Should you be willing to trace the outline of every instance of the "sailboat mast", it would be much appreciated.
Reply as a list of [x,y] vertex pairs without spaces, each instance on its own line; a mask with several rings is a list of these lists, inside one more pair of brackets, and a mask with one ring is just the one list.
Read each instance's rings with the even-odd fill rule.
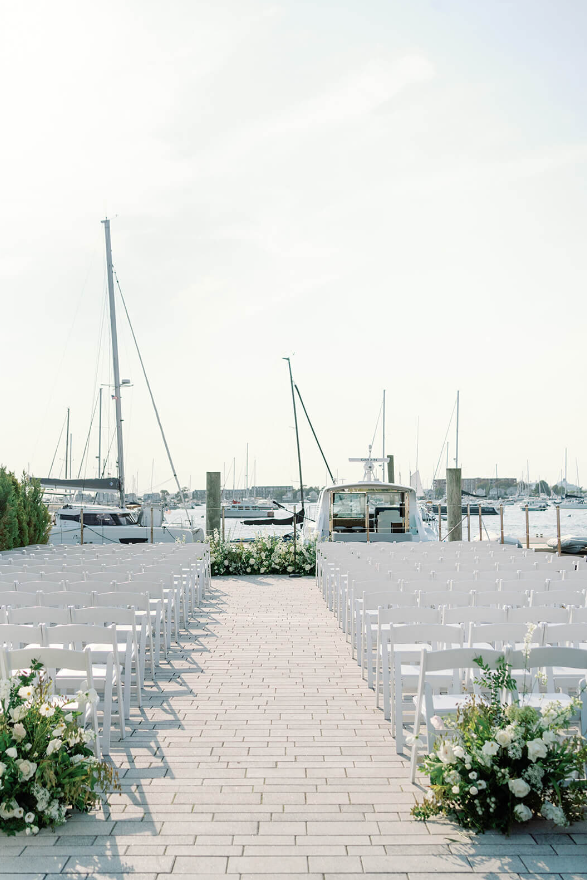
[[98,437],[98,478],[102,477],[101,476],[101,449],[102,427],[102,387],[100,387],[99,392],[99,414]]
[[461,392],[457,391],[456,416],[456,441],[455,464],[455,468],[459,468],[459,413],[460,397],[460,393]]
[[386,483],[386,479],[385,442],[385,432],[386,410],[386,392],[384,388],[383,392],[382,415],[382,457],[384,460],[382,463],[382,481]]
[[67,415],[66,438],[65,461],[65,479],[68,479],[68,474],[69,452],[69,440],[70,434],[69,430],[70,416],[70,409],[68,406],[67,411]]
[[288,363],[293,407],[296,438],[298,463],[300,486],[300,497],[302,513],[304,510],[304,502],[303,485],[301,457],[298,426],[297,415],[297,411],[294,390],[293,378],[292,374],[290,358],[284,358]]
[[121,385],[120,381],[117,334],[112,258],[110,228],[110,222],[108,218],[103,221],[105,232],[106,256],[107,264],[107,275],[111,331],[112,354],[113,362],[114,393],[116,416],[118,471],[120,499],[120,506],[124,508],[124,464],[121,407]]

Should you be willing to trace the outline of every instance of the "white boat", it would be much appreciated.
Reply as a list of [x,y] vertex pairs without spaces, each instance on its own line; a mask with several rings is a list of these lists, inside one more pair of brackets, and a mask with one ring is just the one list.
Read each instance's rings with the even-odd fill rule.
[[565,499],[559,502],[554,502],[555,506],[559,507],[559,509],[570,510],[587,510],[587,504],[584,499]]
[[[187,543],[204,540],[203,529],[169,527],[163,524],[151,527],[147,519],[147,511],[102,505],[65,504],[55,512],[55,523],[49,537],[49,544],[109,544],[113,543],[128,544],[159,542],[178,542]],[[83,537],[82,534],[82,511],[83,513]]]
[[275,513],[279,508],[276,504],[257,502],[251,499],[244,499],[241,501],[234,500],[228,503],[223,503],[222,508],[225,518],[235,518],[239,519],[248,518],[273,518]]
[[365,470],[363,481],[328,485],[320,492],[314,529],[308,528],[309,537],[315,537],[319,540],[367,542],[404,542],[437,540],[437,534],[423,522],[414,487],[380,481],[375,478],[374,467],[382,459],[373,459],[370,455],[364,459],[350,459],[350,461],[362,461]]

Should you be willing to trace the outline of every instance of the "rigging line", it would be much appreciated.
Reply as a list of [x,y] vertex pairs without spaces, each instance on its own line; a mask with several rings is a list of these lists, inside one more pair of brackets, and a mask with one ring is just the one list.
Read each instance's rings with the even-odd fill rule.
[[55,460],[59,447],[60,442],[67,419],[67,414],[62,425],[61,430],[57,444],[52,461],[49,471],[48,477],[50,477],[51,473]]
[[103,477],[110,454],[113,442],[116,435],[116,427],[113,431],[110,442],[108,448],[101,475]]
[[177,475],[159,415],[143,361],[130,317],[128,311],[116,271],[113,272],[122,301],[123,305],[137,353],[151,400],[169,461],[177,486],[187,518],[191,522],[187,507],[187,503]]
[[[92,427],[98,403],[98,399],[96,396],[96,399],[93,410],[88,431],[87,437],[78,472],[78,479],[80,478],[81,474],[82,467],[86,456],[89,444]],[[84,471],[84,479],[86,475],[86,471]]]
[[455,401],[447,429],[440,453],[436,468],[433,475],[433,483],[436,476],[440,463],[443,453],[446,442],[450,429],[454,415],[456,407],[456,401]]
[[375,439],[381,416],[382,413],[383,403],[381,403],[379,412],[372,440],[371,447],[374,445]]
[[332,473],[315,431],[311,422],[297,384],[294,386],[300,400],[303,410],[311,429],[325,464],[330,477],[333,483],[337,482],[335,481]]

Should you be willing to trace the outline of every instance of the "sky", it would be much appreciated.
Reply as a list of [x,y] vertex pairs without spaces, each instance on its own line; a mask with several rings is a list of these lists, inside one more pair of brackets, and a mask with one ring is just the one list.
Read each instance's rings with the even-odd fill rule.
[[[250,484],[292,485],[298,478],[287,356],[295,378],[332,470],[339,479],[358,479],[362,468],[347,459],[382,452],[380,405],[386,390],[386,452],[395,454],[397,476],[406,482],[418,463],[425,487],[447,467],[455,465],[455,395],[460,392],[459,462],[465,477],[497,475],[559,480],[567,452],[569,480],[587,485],[587,411],[585,407],[587,151],[586,4],[581,0],[367,0],[104,0],[100,3],[32,0],[0,6],[0,75],[2,103],[0,252],[1,356],[0,463],[17,472],[64,475],[65,413],[69,406],[74,474],[98,475],[97,392],[103,387],[102,452],[110,446],[114,428],[102,218],[111,217],[113,259],[181,484],[202,489],[206,471],[221,470],[228,485],[244,486],[247,443]],[[117,298],[121,375],[132,383],[122,397],[127,490],[173,489],[171,472],[121,304]],[[305,484],[324,485],[327,473],[302,412],[298,414]],[[105,471],[115,472],[114,444]]]

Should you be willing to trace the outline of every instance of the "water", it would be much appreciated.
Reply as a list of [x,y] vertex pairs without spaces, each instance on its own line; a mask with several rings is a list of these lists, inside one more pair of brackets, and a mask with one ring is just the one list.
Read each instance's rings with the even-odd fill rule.
[[[264,536],[276,535],[281,536],[293,533],[293,525],[279,526],[269,520],[267,525],[259,526],[246,526],[242,520],[230,518],[225,518],[225,536],[227,540],[251,540],[259,535]],[[178,509],[165,512],[165,523],[176,526],[187,526],[186,511]],[[191,521],[192,527],[205,529],[205,520],[206,512],[205,507],[198,507],[188,511]],[[276,518],[286,517],[293,512],[293,505],[284,505],[287,510],[276,510],[275,514]],[[306,516],[313,519],[317,508],[317,504],[306,504]],[[253,516],[245,518],[256,518]],[[299,512],[299,505],[296,506]],[[298,526],[298,535],[300,531]]]
[[[530,543],[545,543],[551,538],[557,538],[556,508],[549,507],[545,512],[529,512],[530,536]],[[524,545],[526,541],[526,528],[525,509],[519,505],[504,506],[504,532],[506,536],[517,537]],[[587,536],[587,510],[560,510],[561,536],[574,535]],[[487,539],[488,533],[490,537],[499,539],[500,531],[500,520],[498,516],[483,516],[483,539]],[[471,539],[477,539],[479,535],[479,523],[478,510],[471,504]],[[463,520],[463,538],[467,540],[467,520],[466,515]],[[442,524],[442,532],[445,537],[448,531],[445,519]]]
[[[279,526],[273,523],[263,526],[246,526],[241,520],[225,519],[225,533],[228,540],[250,540],[259,535],[284,535],[292,533],[293,526]],[[550,506],[545,512],[529,512],[531,543],[546,543],[549,538],[556,538],[556,509]],[[525,545],[526,537],[525,509],[517,505],[504,506],[504,535],[516,537]],[[560,510],[561,535],[576,535],[587,536],[587,510]],[[499,539],[500,527],[499,516],[484,516],[483,521],[483,539]],[[166,513],[165,521],[171,525],[187,525],[185,510],[173,510]],[[205,507],[199,507],[188,511],[193,527],[205,528]],[[471,509],[471,540],[477,539],[479,534],[479,524],[478,513],[472,504]],[[308,517],[314,519],[317,508],[316,504],[305,505]],[[467,540],[467,524],[465,516],[463,520],[463,538]],[[442,534],[445,538],[448,530],[446,520],[442,522]],[[285,516],[286,512],[276,511],[276,517]],[[287,510],[293,513],[293,505],[287,505]]]

